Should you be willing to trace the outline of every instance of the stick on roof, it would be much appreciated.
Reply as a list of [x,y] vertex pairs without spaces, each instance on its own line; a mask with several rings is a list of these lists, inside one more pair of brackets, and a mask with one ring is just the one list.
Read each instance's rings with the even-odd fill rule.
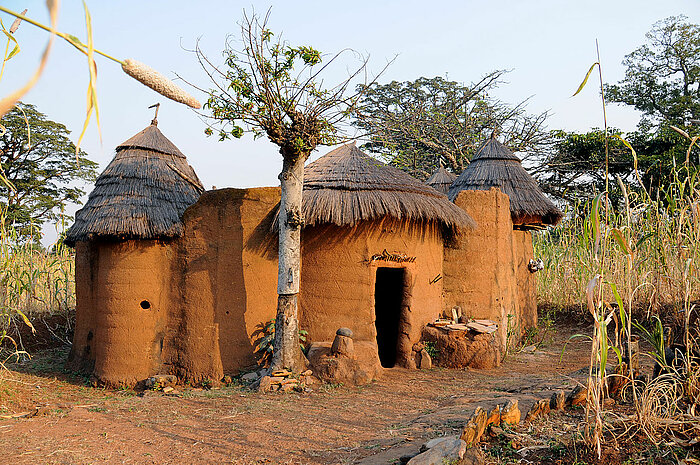
[[491,137],[480,149],[470,163],[454,182],[449,191],[448,196],[453,202],[461,190],[488,190],[493,187],[497,188],[510,197],[511,214],[514,224],[536,228],[546,224],[557,224],[562,217],[562,213],[543,193],[536,182],[522,166],[520,159],[494,137]]
[[167,239],[179,236],[183,231],[181,216],[186,208],[196,202],[204,189],[195,172],[188,163],[184,154],[160,132],[155,119],[149,126],[117,147],[115,157],[96,181],[95,187],[84,206],[76,214],[75,224],[67,232],[65,243],[73,246],[76,242],[100,238],[113,240],[132,239]]
[[402,171],[379,161],[365,154],[353,144],[346,144],[332,151],[307,166],[304,173],[304,186],[302,208],[306,225],[314,225],[330,223],[340,226],[352,226],[361,221],[376,219],[386,216],[402,219],[420,221],[437,221],[450,229],[476,226],[473,219],[465,212],[449,201],[445,196]]

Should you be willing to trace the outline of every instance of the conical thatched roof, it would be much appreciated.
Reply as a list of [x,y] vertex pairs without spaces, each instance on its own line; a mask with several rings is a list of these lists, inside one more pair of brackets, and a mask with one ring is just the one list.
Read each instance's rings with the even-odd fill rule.
[[388,216],[398,219],[421,221],[437,221],[449,228],[474,227],[475,223],[469,215],[449,201],[447,197],[400,170],[385,164],[365,154],[353,144],[348,144],[334,150],[305,167],[302,209],[306,225],[330,223],[340,226],[351,226],[363,220],[370,220]]
[[151,125],[117,147],[115,157],[96,181],[95,187],[83,208],[77,212],[74,225],[69,229],[65,242],[71,246],[77,242],[100,238],[109,239],[165,239],[179,236],[183,230],[181,216],[186,208],[196,202],[203,190],[202,184],[182,153],[158,129],[155,120]]
[[449,172],[441,165],[428,179],[425,183],[430,186],[442,193],[446,195],[448,192],[451,185],[457,177],[454,173]]
[[453,201],[461,190],[487,190],[493,187],[497,188],[509,196],[511,213],[514,224],[525,228],[529,227],[536,228],[548,224],[555,224],[562,218],[562,213],[543,193],[535,181],[522,166],[520,159],[493,136],[480,149],[467,167],[454,182],[449,190],[448,197]]

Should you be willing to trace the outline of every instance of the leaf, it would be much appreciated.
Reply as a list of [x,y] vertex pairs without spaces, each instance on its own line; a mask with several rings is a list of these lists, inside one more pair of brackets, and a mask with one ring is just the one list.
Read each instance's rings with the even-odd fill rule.
[[79,152],[81,143],[87,129],[94,108],[100,141],[102,139],[96,88],[97,70],[96,63],[94,57],[94,48],[91,18],[87,4],[83,1],[85,16],[87,35],[87,53],[89,73],[89,81],[87,93],[87,101],[86,118],[80,135],[76,144],[76,156]]
[[21,316],[24,322],[27,326],[31,328],[33,334],[37,333],[33,325],[24,313],[18,309],[14,310]]
[[586,84],[592,72],[596,65],[600,65],[598,64],[600,63],[596,62],[591,65],[591,66],[586,74],[585,78],[584,79],[576,91],[571,97],[575,96],[582,91]]
[[615,240],[625,254],[629,256],[633,254],[633,252],[624,236],[621,231],[617,228],[612,228],[611,231],[612,238]]
[[626,314],[624,308],[623,302],[617,288],[616,284],[610,282],[609,284],[611,288],[619,310],[621,321],[622,328],[626,328]]

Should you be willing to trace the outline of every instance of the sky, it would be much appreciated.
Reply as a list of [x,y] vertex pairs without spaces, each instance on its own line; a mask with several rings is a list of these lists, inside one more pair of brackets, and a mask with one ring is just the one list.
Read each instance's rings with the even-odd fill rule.
[[[656,21],[684,13],[692,23],[700,23],[700,0],[589,0],[585,2],[564,0],[364,1],[345,2],[300,0],[290,1],[193,1],[175,0],[107,1],[87,0],[92,19],[95,47],[119,59],[137,59],[175,80],[179,76],[201,88],[211,87],[191,50],[199,40],[200,47],[214,62],[220,62],[226,40],[239,34],[243,10],[264,13],[271,8],[270,28],[294,45],[309,45],[327,54],[348,48],[369,57],[368,70],[371,78],[394,60],[378,80],[382,83],[440,76],[469,85],[495,69],[509,69],[505,83],[492,95],[512,105],[528,98],[529,113],[549,111],[548,128],[581,131],[602,126],[601,106],[595,79],[576,98],[571,96],[596,58],[596,38],[599,43],[604,82],[615,83],[624,77],[623,57],[644,43],[644,36]],[[93,119],[81,146],[103,170],[114,156],[114,147],[149,125],[154,113],[147,107],[160,102],[159,129],[184,153],[206,188],[276,186],[282,160],[275,146],[266,140],[249,137],[224,142],[204,135],[205,124],[195,111],[162,97],[124,74],[119,64],[98,57],[98,97],[101,121],[100,133]],[[70,45],[58,38],[42,78],[23,100],[36,106],[52,120],[66,124],[75,143],[85,120],[88,69],[86,59]],[[1,96],[20,87],[33,74],[48,38],[46,33],[26,23],[15,34],[22,51],[9,62],[0,85]],[[84,11],[81,0],[62,0],[57,29],[86,40]],[[627,131],[635,128],[640,115],[630,108],[612,105],[608,109],[608,125]],[[18,11],[28,8],[27,16],[49,24],[44,1],[1,0],[3,6]],[[326,83],[343,80],[353,59],[329,71]],[[205,96],[182,81],[176,81],[202,102]],[[50,226],[46,226],[44,243],[50,243],[57,236]],[[321,146],[311,160],[329,151]],[[0,12],[7,27],[14,19]],[[71,215],[78,205],[66,209]]]

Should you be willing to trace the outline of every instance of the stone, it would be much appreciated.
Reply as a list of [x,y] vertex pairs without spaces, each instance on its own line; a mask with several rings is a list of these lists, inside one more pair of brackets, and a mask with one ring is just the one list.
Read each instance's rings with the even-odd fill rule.
[[279,376],[271,376],[270,379],[271,384],[281,384],[284,379],[286,378]]
[[432,368],[432,360],[429,354],[426,349],[422,349],[420,353],[419,360],[419,368],[422,370],[427,370]]
[[421,446],[420,451],[421,453],[426,451],[430,449],[441,442],[442,442],[449,439],[455,439],[456,437],[443,436],[441,437],[434,438],[425,443]]
[[290,392],[295,389],[298,385],[299,384],[293,383],[288,383],[280,386],[280,390],[283,392]]
[[550,402],[550,410],[555,411],[560,411],[564,409],[565,403],[565,392],[562,390],[558,390],[551,395]]
[[312,376],[313,374],[312,370],[308,369],[300,374],[300,376]]
[[480,438],[478,434],[479,430],[479,426],[474,422],[470,420],[464,427],[461,433],[460,438],[466,445],[470,447],[478,442]]
[[336,356],[341,355],[349,357],[353,357],[355,352],[353,338],[341,335],[336,335],[331,347],[331,354]]
[[[257,373],[255,372],[249,372],[251,373],[247,373],[242,376],[241,375],[241,380],[247,383],[251,383],[256,381],[259,377]],[[226,383],[229,384],[231,383]]]
[[164,394],[167,396],[172,397],[179,397],[183,394],[180,391],[176,389],[172,389],[172,390]]
[[315,377],[325,382],[334,383],[355,384],[359,382],[365,384],[379,377],[383,371],[378,355],[377,343],[373,341],[359,341],[354,344],[355,352],[353,357],[331,354],[332,342],[311,342],[307,355]]
[[501,410],[501,423],[513,426],[519,424],[521,417],[521,412],[519,408],[517,399],[513,400],[511,398]]
[[145,387],[148,389],[162,389],[166,387],[174,387],[177,383],[177,377],[174,375],[164,374],[160,374],[147,378],[145,382]]
[[353,337],[353,333],[352,330],[346,327],[341,327],[336,331],[336,335],[344,336],[347,337],[351,338]]
[[501,421],[501,407],[502,406],[498,405],[492,409],[488,416],[486,421],[486,425],[487,427],[491,425],[497,426],[500,425]]
[[458,463],[458,465],[484,465],[486,462],[486,458],[483,452],[478,448],[468,448],[462,458]]
[[474,442],[478,442],[481,438],[486,429],[487,424],[488,414],[486,410],[479,406],[474,409],[475,410],[469,422],[473,422],[477,427],[477,434]]
[[260,379],[259,387],[258,385],[258,391],[263,393],[268,392],[271,390],[272,383],[271,381],[271,377],[269,376],[265,376]]
[[533,404],[531,408],[528,412],[525,418],[525,422],[531,422],[537,418],[547,415],[550,411],[550,401],[547,399],[540,399]]
[[271,376],[274,377],[285,377],[290,376],[293,374],[289,371],[284,369],[282,370],[276,370],[271,373]]
[[461,463],[460,461],[464,456],[467,449],[466,443],[460,439],[454,438],[450,438],[437,444],[428,450],[415,456],[408,461],[408,465],[443,465],[446,463]]
[[570,407],[581,405],[585,405],[587,403],[588,393],[588,388],[581,385],[577,385],[568,395],[565,401],[565,406]]
[[300,382],[296,379],[292,378],[287,378],[280,382],[281,385],[292,384],[297,384]]
[[174,388],[169,386],[164,388],[163,389],[163,393],[167,394],[175,390],[174,389]]

